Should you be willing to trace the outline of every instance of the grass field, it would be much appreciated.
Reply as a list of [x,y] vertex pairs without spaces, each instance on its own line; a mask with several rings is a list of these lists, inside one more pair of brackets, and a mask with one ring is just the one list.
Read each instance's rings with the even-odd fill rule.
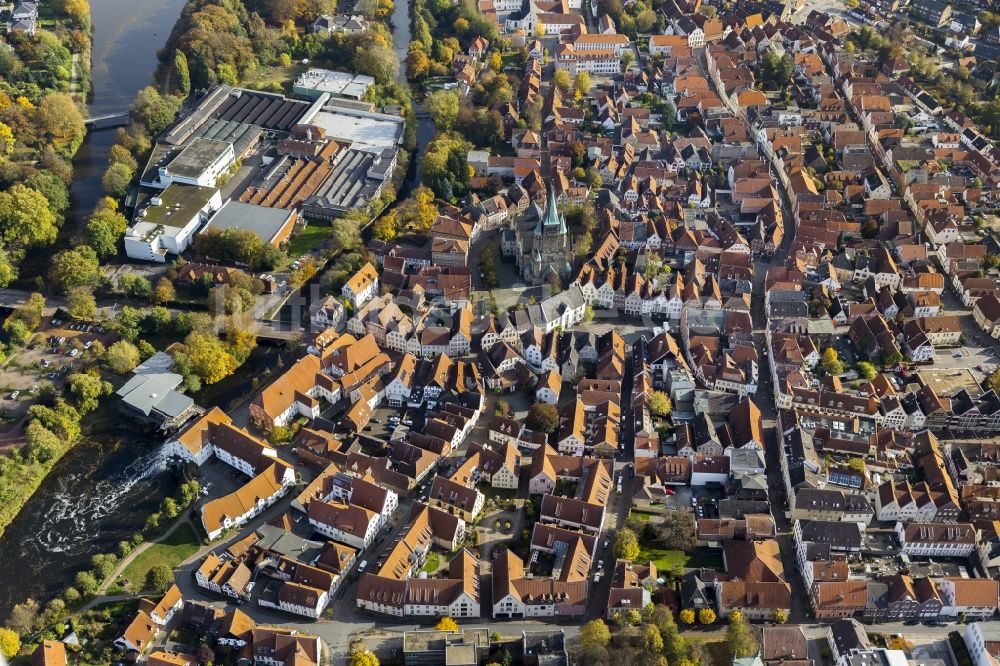
[[439,555],[434,552],[430,552],[424,565],[421,570],[422,571],[431,574],[435,573],[438,569],[440,565]]
[[299,62],[292,62],[289,66],[285,67],[281,66],[261,67],[255,79],[248,84],[248,87],[260,90],[269,90],[279,85],[286,92],[291,92],[292,85],[299,75],[307,69],[307,65],[304,65]]
[[316,247],[331,233],[332,229],[331,225],[318,222],[310,221],[308,225],[291,238],[288,243],[287,250],[288,254],[293,260],[310,250]]
[[721,556],[708,553],[702,553],[698,552],[692,553],[676,550],[669,550],[658,548],[654,545],[647,542],[640,542],[640,553],[635,562],[652,561],[659,570],[669,570],[678,564],[686,568],[693,568],[706,567],[711,568],[722,567]]
[[170,537],[162,542],[154,544],[138,555],[125,569],[122,574],[129,584],[122,586],[126,591],[137,592],[142,589],[148,570],[157,565],[163,564],[173,569],[185,559],[196,552],[200,545],[197,537],[191,526],[186,523],[177,528]]

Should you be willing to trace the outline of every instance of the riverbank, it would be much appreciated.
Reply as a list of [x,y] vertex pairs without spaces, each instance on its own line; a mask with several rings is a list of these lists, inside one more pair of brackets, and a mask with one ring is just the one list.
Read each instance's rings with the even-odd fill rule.
[[16,518],[25,505],[35,493],[56,464],[74,447],[76,443],[65,443],[65,447],[43,464],[26,458],[21,451],[16,451],[0,459],[0,538],[2,538],[6,529]]
[[[164,14],[172,14],[170,24],[179,16],[182,2],[153,0],[130,2],[123,0],[91,0],[86,17],[56,17],[48,4],[40,8],[41,30],[51,21],[75,21],[79,26],[73,40],[82,47],[72,54],[69,90],[83,110],[83,115],[98,115],[128,109],[139,90],[147,84],[157,61],[155,49],[149,49],[149,31],[155,36]],[[60,244],[64,246],[78,230],[103,194],[101,178],[107,165],[107,156],[115,136],[115,131],[98,130],[88,132],[72,157],[72,181],[69,186],[70,206],[65,212]],[[22,455],[0,457],[0,538],[56,466],[76,445],[63,442],[64,446],[43,463],[28,460]],[[43,256],[55,251],[54,246],[31,254],[22,278],[33,278],[44,274],[48,263]],[[104,417],[94,414],[86,419],[92,423]]]

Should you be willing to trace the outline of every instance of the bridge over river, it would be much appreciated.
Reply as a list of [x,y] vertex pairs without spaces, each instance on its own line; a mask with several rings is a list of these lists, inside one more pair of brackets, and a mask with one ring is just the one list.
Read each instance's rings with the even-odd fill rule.
[[130,117],[130,111],[126,111],[121,112],[109,113],[85,118],[85,124],[88,129],[97,130],[113,128],[125,126],[129,123]]

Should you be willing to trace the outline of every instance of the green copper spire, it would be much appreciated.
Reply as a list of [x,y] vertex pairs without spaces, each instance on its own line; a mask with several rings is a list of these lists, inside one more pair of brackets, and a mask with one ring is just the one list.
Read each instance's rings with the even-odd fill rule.
[[564,216],[558,210],[555,193],[553,188],[549,187],[547,190],[547,197],[546,208],[543,215],[535,229],[535,236],[541,236],[547,230],[551,235],[552,229],[557,228],[559,234],[567,234]]

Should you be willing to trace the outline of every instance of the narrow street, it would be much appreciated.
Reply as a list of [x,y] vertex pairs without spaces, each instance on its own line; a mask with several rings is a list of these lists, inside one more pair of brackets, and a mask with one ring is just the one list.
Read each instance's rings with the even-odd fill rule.
[[[769,351],[766,347],[767,314],[765,306],[767,272],[770,268],[783,265],[794,240],[795,222],[787,194],[775,172],[773,164],[768,164],[769,170],[778,186],[783,222],[782,243],[771,256],[754,260],[753,289],[751,303],[753,334],[759,360],[758,390],[753,399],[760,410],[765,441],[765,462],[771,512],[775,525],[785,577],[792,590],[788,621],[795,623],[807,621],[810,611],[804,585],[797,563],[791,523],[786,516],[788,505],[781,466],[782,440],[776,429],[776,410],[773,398],[774,388],[770,368]],[[698,61],[706,78],[712,81],[704,61],[704,51],[700,50]],[[747,131],[753,136],[753,129],[747,122]],[[724,91],[717,91],[724,100]]]
[[630,475],[628,466],[634,461],[634,447],[635,425],[631,402],[634,366],[633,354],[629,354],[626,358],[622,390],[621,422],[620,443],[624,445],[614,459],[614,479],[621,478],[622,495],[613,494],[600,535],[596,560],[604,561],[600,580],[592,588],[587,607],[587,616],[591,618],[604,617],[608,604],[616,559],[612,549],[616,530],[624,525],[630,511],[634,478]]

